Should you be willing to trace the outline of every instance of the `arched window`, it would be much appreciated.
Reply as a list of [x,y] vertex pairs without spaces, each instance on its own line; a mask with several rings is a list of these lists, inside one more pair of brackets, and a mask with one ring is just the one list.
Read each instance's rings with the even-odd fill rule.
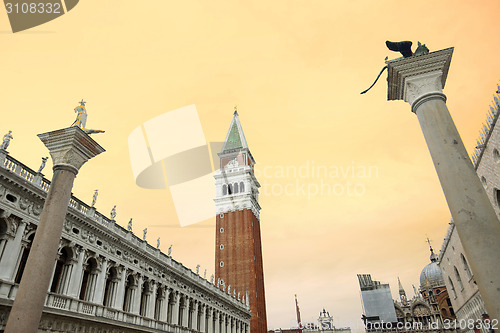
[[472,278],[472,274],[466,259],[465,260],[465,256],[461,253],[461,258],[464,268],[466,275],[469,280]]
[[242,182],[240,182],[240,192],[244,192],[245,190],[244,183]]
[[234,186],[234,193],[238,193],[238,183],[235,183]]
[[131,274],[127,278],[125,285],[124,299],[123,306],[123,311],[130,312],[131,308],[132,294],[132,287],[133,289],[135,283],[134,278]]
[[63,293],[68,272],[68,260],[71,256],[70,251],[66,246],[61,251],[61,253],[58,258],[56,264],[55,270],[51,286],[50,291],[56,293]]
[[449,278],[448,276],[450,287],[451,285],[451,290],[454,298],[457,298],[457,294],[453,283],[450,276]]
[[234,185],[230,184],[228,186],[228,194],[230,195],[234,193],[233,190],[233,186]]
[[97,262],[95,258],[89,258],[84,266],[82,281],[79,298],[86,301],[91,301],[94,291],[96,281],[97,277]]
[[105,306],[113,306],[113,302],[115,295],[116,291],[116,287],[118,283],[118,276],[117,272],[116,267],[111,267],[108,272],[105,287],[104,299],[103,304]]
[[224,184],[222,188],[222,193],[223,195],[227,195],[227,185]]
[[455,275],[457,279],[460,289],[461,290],[465,289],[464,288],[460,275],[455,265],[454,268]]
[[15,279],[15,283],[20,283],[26,264],[30,251],[34,237],[35,233],[32,233],[28,238],[28,242],[24,248],[16,275]]

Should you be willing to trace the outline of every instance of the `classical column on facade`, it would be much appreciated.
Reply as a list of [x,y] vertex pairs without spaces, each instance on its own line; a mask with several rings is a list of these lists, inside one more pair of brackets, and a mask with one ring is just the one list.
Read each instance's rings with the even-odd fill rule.
[[156,281],[150,280],[149,285],[149,289],[147,292],[148,295],[147,300],[147,306],[145,316],[152,319],[154,318],[155,306],[156,301],[157,283]]
[[198,309],[199,303],[197,300],[193,300],[193,310],[192,315],[191,328],[195,330],[197,330],[198,326]]
[[67,296],[75,298],[78,298],[81,285],[82,276],[83,270],[83,265],[85,257],[85,251],[82,247],[76,246],[73,249],[77,257],[77,260],[73,267],[68,287],[67,292]]
[[71,195],[74,180],[81,166],[89,159],[105,151],[104,149],[79,127],[72,127],[37,135],[48,148],[53,161],[53,168],[54,172],[51,185],[42,211],[33,243],[16,297],[8,319],[5,331],[7,333],[16,333],[21,332],[26,333],[37,332],[46,296],[57,253],[58,245],[61,238],[63,225]]
[[442,91],[445,84],[452,55],[453,47],[423,55],[396,59],[388,62],[388,100],[403,100],[411,104],[411,109],[417,116],[446,198],[455,225],[487,310],[491,318],[500,319],[500,223],[470,159],[445,103],[446,97]]
[[164,286],[163,289],[163,294],[162,307],[161,305],[159,320],[163,322],[168,322],[169,301],[170,294],[170,290],[169,288]]
[[177,325],[181,325],[181,323],[179,321],[179,314],[181,297],[180,292],[177,291],[173,291],[174,295],[173,296],[173,308],[171,316],[171,324]]
[[7,240],[3,251],[4,255],[1,257],[0,264],[0,280],[6,280],[12,282],[14,281],[18,260],[21,255],[23,250],[22,243],[24,233],[27,223],[19,218],[19,219],[8,217],[8,227],[10,227],[9,233],[11,234],[11,238]]
[[186,327],[188,327],[188,322],[191,299],[190,298],[186,296],[185,298],[185,302],[183,306],[181,325],[181,326]]
[[157,289],[159,293],[158,298],[159,306],[157,310],[158,311],[157,320],[165,322],[166,314],[166,310],[165,312],[166,306],[166,300],[165,296],[166,294],[166,290],[165,286],[158,284]]
[[199,331],[202,332],[206,332],[206,306],[205,304],[201,304],[200,313],[200,323],[199,327],[200,327]]
[[215,316],[215,322],[214,333],[220,333],[221,331],[221,324],[220,326],[221,315],[220,311],[216,311]]
[[207,322],[206,333],[214,333],[213,326],[213,314],[214,310],[211,308],[207,306]]
[[132,289],[131,306],[131,313],[138,315],[140,314],[140,309],[142,293],[141,292],[143,285],[143,279],[142,275],[138,274],[137,283]]
[[125,266],[116,266],[118,282],[117,281],[116,292],[114,298],[114,299],[111,304],[111,307],[115,309],[119,310],[123,309],[124,296],[126,279],[126,271],[124,267]]
[[104,298],[106,280],[108,272],[108,261],[106,258],[102,258],[102,263],[100,269],[100,271],[96,279],[95,285],[95,289],[92,301],[97,304],[103,304],[103,296]]

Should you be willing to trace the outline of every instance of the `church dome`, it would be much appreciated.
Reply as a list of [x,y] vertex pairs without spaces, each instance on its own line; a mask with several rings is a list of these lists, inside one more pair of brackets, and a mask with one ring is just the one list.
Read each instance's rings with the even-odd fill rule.
[[431,247],[431,254],[430,258],[431,262],[423,268],[420,277],[420,287],[424,289],[427,285],[427,280],[431,287],[435,287],[445,285],[444,280],[442,276],[441,271],[437,263],[437,257],[434,253]]

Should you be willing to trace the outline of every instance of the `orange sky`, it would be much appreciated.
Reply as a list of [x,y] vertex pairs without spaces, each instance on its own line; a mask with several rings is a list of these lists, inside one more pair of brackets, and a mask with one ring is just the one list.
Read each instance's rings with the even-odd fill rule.
[[[431,51],[454,46],[455,50],[445,90],[448,106],[468,150],[471,151],[500,77],[500,43],[495,41],[500,30],[499,1],[380,1],[366,0],[182,1],[84,0],[65,16],[32,29],[12,35],[6,13],[0,13],[0,135],[12,129],[14,138],[9,148],[11,155],[36,170],[47,151],[35,134],[69,126],[74,120],[73,108],[82,97],[87,101],[88,127],[107,130],[93,137],[108,151],[83,166],[77,178],[73,193],[90,204],[94,189],[100,189],[96,209],[106,214],[117,204],[117,222],[124,226],[132,216],[136,233],[148,226],[148,240],[153,244],[161,236],[163,252],[173,243],[173,257],[192,269],[198,264],[211,275],[214,267],[214,220],[180,229],[169,190],[143,190],[134,184],[126,140],[132,130],[149,119],[182,106],[196,104],[207,141],[222,141],[227,133],[235,103],[249,145],[256,162],[261,186],[261,220],[269,328],[288,327],[295,316],[293,294],[298,294],[303,320],[314,320],[323,307],[333,315],[338,325],[355,321],[362,313],[356,273],[371,273],[374,279],[390,283],[396,298],[398,275],[410,296],[429,257],[426,236],[434,240],[434,248],[439,249],[449,221],[449,213],[417,120],[404,101],[387,102],[386,74],[367,95],[358,94],[372,83],[387,57],[398,57],[384,46],[385,39],[423,41]],[[337,170],[372,168],[372,175],[330,174],[326,177],[282,175],[278,172],[307,166]],[[345,189],[346,193],[315,193],[322,184]],[[346,189],[350,184],[364,191],[349,195]],[[296,192],[280,193],[287,185]],[[45,172],[51,178],[50,163]],[[312,189],[303,193],[300,186]]]

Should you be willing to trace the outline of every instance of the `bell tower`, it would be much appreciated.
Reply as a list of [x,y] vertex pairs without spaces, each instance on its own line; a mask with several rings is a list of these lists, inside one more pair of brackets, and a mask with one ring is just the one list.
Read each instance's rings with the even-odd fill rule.
[[252,315],[250,323],[250,333],[267,333],[267,327],[262,254],[259,212],[261,208],[258,202],[259,189],[260,185],[254,174],[254,167],[255,161],[249,149],[242,129],[237,111],[235,111],[221,151],[218,155],[220,159],[220,169],[215,173],[216,189],[216,238],[215,261],[215,275],[218,286],[236,296],[245,297],[245,302],[250,305]]

